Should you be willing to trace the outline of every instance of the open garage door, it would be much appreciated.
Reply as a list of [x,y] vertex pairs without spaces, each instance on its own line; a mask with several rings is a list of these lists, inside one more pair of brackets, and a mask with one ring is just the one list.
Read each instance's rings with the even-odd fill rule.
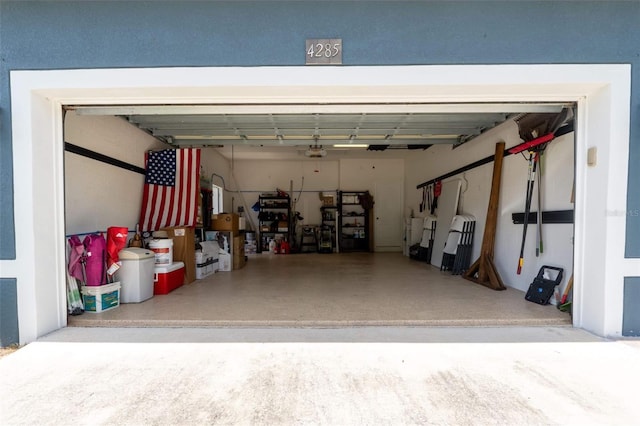
[[[138,304],[123,304],[109,312],[72,317],[71,325],[134,323],[139,325],[188,323],[218,325],[461,324],[570,324],[570,314],[524,302],[523,291],[535,275],[530,268],[521,279],[511,278],[509,250],[516,254],[509,239],[500,240],[502,259],[498,260],[511,291],[502,296],[477,287],[437,265],[413,260],[402,254],[407,224],[432,214],[416,206],[422,195],[419,183],[457,170],[462,163],[476,164],[497,140],[507,140],[511,146],[521,143],[516,122],[526,116],[557,113],[573,105],[564,103],[506,104],[485,103],[477,104],[427,104],[243,105],[189,105],[67,106],[65,123],[67,202],[75,207],[67,212],[67,235],[88,232],[119,223],[135,230],[139,209],[138,192],[143,182],[144,154],[148,149],[200,148],[203,198],[214,185],[223,188],[225,212],[243,215],[247,228],[238,232],[244,240],[261,240],[261,209],[252,209],[266,193],[286,192],[289,204],[287,214],[301,219],[284,228],[299,227],[283,237],[294,247],[302,248],[304,234],[310,227],[316,237],[327,211],[322,196],[339,197],[342,191],[368,192],[374,196],[368,223],[369,244],[356,254],[337,245],[329,256],[312,249],[300,254],[275,255],[259,249],[247,257],[247,265],[191,281],[170,293]],[[445,189],[453,184],[464,192],[456,194],[454,205],[432,209],[443,236],[434,251],[441,260],[451,218],[458,213],[477,217],[479,224],[470,248],[475,258],[479,254],[490,185],[490,161],[448,176]],[[509,215],[523,209],[521,190],[528,164],[514,157],[506,174],[505,211],[500,228],[505,235],[518,226],[507,222]],[[573,136],[562,141],[562,149],[548,159],[548,169],[569,170],[569,176],[546,173],[551,188],[572,188]],[[551,243],[552,255],[531,262],[536,267],[543,262],[559,264],[571,272],[574,252],[568,241],[574,235],[571,222],[561,233],[567,241]],[[113,181],[121,181],[126,201],[104,200],[104,195]],[[97,161],[102,172],[94,179],[78,176]],[[198,240],[215,231],[206,220],[196,231]],[[340,227],[340,211],[331,231],[332,235],[355,230]],[[562,195],[549,193],[549,203],[558,203]],[[119,161],[132,163],[129,169],[113,165]],[[230,249],[230,256],[245,256],[236,249]],[[118,214],[106,207],[116,204]],[[357,218],[345,226],[358,226]],[[103,159],[109,152],[113,161]],[[571,205],[568,196],[562,205]]]

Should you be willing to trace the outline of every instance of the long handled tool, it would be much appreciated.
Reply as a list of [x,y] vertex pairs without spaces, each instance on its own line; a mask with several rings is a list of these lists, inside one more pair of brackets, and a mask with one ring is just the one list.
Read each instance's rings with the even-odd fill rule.
[[563,293],[561,298],[557,303],[557,308],[562,311],[565,312],[569,310],[571,305],[571,302],[567,302],[568,295],[572,288],[573,284],[573,274],[572,274]]
[[527,232],[529,215],[531,207],[531,200],[532,200],[535,182],[535,178],[537,161],[535,161],[536,152],[529,151],[529,159],[528,176],[526,193],[525,208],[523,224],[523,234],[517,270],[517,274],[520,276],[524,262],[524,252]]
[[537,228],[536,236],[537,234],[536,243],[536,257],[543,253],[542,226],[542,214],[543,210],[542,205],[542,177],[543,171],[542,156],[545,150],[541,150],[537,153],[538,171],[537,194]]

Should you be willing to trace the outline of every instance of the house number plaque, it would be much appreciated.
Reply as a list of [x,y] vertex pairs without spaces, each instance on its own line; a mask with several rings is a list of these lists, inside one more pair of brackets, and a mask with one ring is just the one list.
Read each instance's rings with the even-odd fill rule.
[[342,64],[342,39],[306,39],[306,58],[305,65],[329,65]]

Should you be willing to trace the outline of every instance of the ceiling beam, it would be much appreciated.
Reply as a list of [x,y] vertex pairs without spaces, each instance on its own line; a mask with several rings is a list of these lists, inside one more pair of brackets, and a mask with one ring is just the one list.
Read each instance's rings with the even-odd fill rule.
[[[307,147],[315,144],[315,139],[299,140],[290,140],[284,139],[280,140],[276,138],[274,139],[263,139],[259,140],[241,139],[174,139],[170,144],[178,146],[252,146],[256,147],[265,146],[300,146]],[[398,139],[393,138],[385,139],[367,139],[355,138],[352,143],[374,145],[380,144],[391,145],[413,145],[448,144],[452,145],[456,143],[458,139],[432,139],[428,138],[414,139],[406,139],[402,138]],[[323,145],[330,146],[334,144],[348,144],[350,140],[344,140],[336,139],[326,140],[318,139],[318,145]]]
[[197,136],[208,137],[231,136],[241,133],[248,137],[255,136],[274,136],[281,135],[283,138],[299,136],[310,136],[317,135],[321,137],[325,136],[346,135],[347,138],[352,135],[363,136],[388,135],[391,131],[393,135],[441,135],[445,134],[450,135],[454,134],[459,135],[475,135],[481,133],[482,127],[475,126],[459,127],[454,126],[450,127],[443,126],[437,127],[430,127],[426,126],[405,128],[401,126],[397,127],[365,128],[352,127],[340,128],[317,128],[319,129],[306,128],[302,129],[277,127],[273,128],[261,128],[257,129],[239,128],[216,129],[204,128],[200,129],[184,128],[165,128],[159,129],[155,127],[151,127],[151,133],[155,136],[173,136],[177,138],[181,136]]
[[523,113],[560,112],[567,103],[487,103],[407,104],[388,104],[276,104],[244,105],[135,105],[109,106],[66,106],[67,110],[74,110],[80,115],[121,115],[125,116],[138,115],[195,115],[218,114],[287,114],[340,113],[440,113]]

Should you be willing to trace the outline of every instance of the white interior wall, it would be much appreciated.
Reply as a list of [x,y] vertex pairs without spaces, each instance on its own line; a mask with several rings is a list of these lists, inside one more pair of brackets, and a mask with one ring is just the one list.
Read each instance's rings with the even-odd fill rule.
[[[573,226],[568,224],[543,224],[543,234],[544,252],[539,257],[535,256],[536,225],[528,226],[523,269],[521,275],[516,274],[523,230],[521,225],[513,225],[511,214],[524,211],[528,164],[520,154],[505,157],[503,163],[499,210],[494,253],[494,261],[505,285],[525,291],[542,265],[561,266],[565,272],[561,287],[565,285],[573,270]],[[449,145],[436,145],[407,159],[406,212],[413,212],[414,216],[425,216],[427,212],[419,213],[422,191],[415,189],[417,185],[483,158],[494,154],[496,142],[504,141],[507,149],[521,143],[517,126],[512,120],[453,150]],[[544,155],[543,166],[543,210],[572,210],[574,205],[570,202],[574,172],[574,134],[570,133],[556,139],[549,144]],[[462,185],[459,212],[477,217],[472,262],[478,258],[483,236],[492,178],[493,166],[491,162],[448,179],[462,179]],[[537,199],[534,193],[531,211],[537,211]]]
[[[319,225],[321,220],[319,192],[336,195],[336,190],[370,191],[375,198],[376,183],[397,182],[401,189],[404,183],[404,159],[372,159],[346,159],[332,160],[326,159],[293,161],[289,160],[237,160],[233,162],[233,172],[238,183],[229,194],[234,200],[234,211],[237,211],[241,195],[245,197],[250,208],[257,200],[260,193],[274,191],[278,188],[288,192],[293,181],[292,201],[296,201],[295,211],[299,211],[304,220],[301,224]],[[248,209],[254,224],[257,224],[257,213]],[[403,203],[398,203],[397,208],[400,221],[402,216]],[[398,240],[402,239],[400,226]]]
[[[144,180],[144,175],[65,151],[65,214],[66,234],[72,234],[106,230],[110,226],[121,226],[134,230],[139,218]],[[65,141],[139,167],[144,168],[144,154],[146,150],[166,148],[166,145],[120,118],[104,116],[81,116],[70,110],[66,115],[64,124]]]
[[277,188],[289,193],[293,181],[293,194],[290,193],[292,204],[295,200],[295,209],[304,219],[300,224],[317,225],[321,224],[320,201],[319,192],[335,195],[336,191],[339,187],[339,164],[337,160],[320,159],[295,161],[289,160],[237,160],[233,162],[233,175],[235,176],[237,185],[231,188],[235,191],[228,194],[235,199],[233,212],[237,212],[237,207],[243,195],[249,207],[245,210],[251,215],[253,222],[257,227],[257,212],[252,211],[251,207],[257,201],[260,194],[267,192],[275,192]]
[[[356,191],[368,190],[373,194],[376,182],[404,182],[404,176],[405,172],[404,159],[387,159],[383,158],[377,159],[340,159],[340,189]],[[384,157],[384,152],[379,154]]]
[[[144,175],[65,151],[65,222],[67,235],[81,233],[106,230],[109,226],[124,226],[133,231],[139,219],[144,181]],[[156,149],[166,149],[168,146],[120,118],[107,116],[84,116],[71,111],[66,113],[64,126],[65,141],[145,169],[144,156],[146,151]],[[201,168],[202,177],[211,178],[211,174],[216,173],[228,181],[230,168],[228,160],[212,149],[202,149]],[[225,197],[225,204],[231,205],[231,197]]]

